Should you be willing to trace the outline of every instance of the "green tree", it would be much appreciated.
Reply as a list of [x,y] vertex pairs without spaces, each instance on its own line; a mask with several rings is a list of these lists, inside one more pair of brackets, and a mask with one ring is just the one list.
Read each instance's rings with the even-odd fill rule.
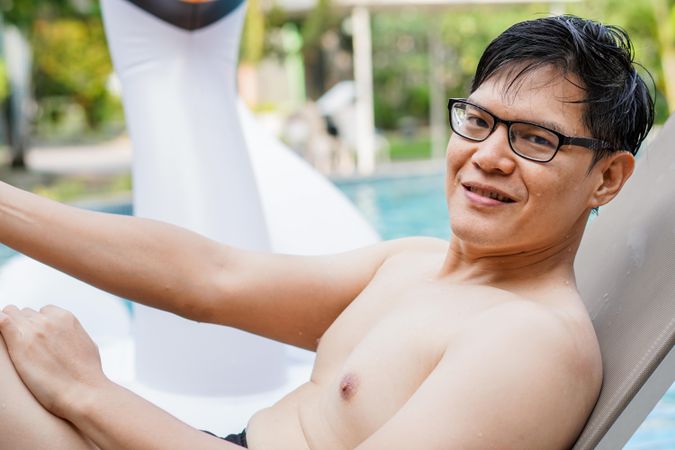
[[667,0],[652,0],[653,7],[661,59],[663,74],[663,87],[668,105],[668,111],[671,113],[675,112],[675,3]]
[[324,82],[326,77],[322,70],[322,58],[321,37],[328,31],[336,28],[340,21],[338,16],[334,12],[331,0],[318,0],[315,6],[307,15],[301,26],[303,61],[304,59],[308,93],[311,98],[316,98],[322,94],[325,90]]
[[386,129],[396,128],[404,118],[413,117],[419,122],[425,123],[429,116],[429,85],[428,32],[431,21],[436,21],[445,47],[444,51],[443,82],[447,96],[466,96],[471,80],[481,54],[489,42],[510,25],[519,21],[547,14],[548,5],[528,5],[495,7],[475,6],[465,8],[449,7],[442,10],[394,11],[373,15],[373,54],[375,119],[378,127]]
[[112,68],[106,45],[102,23],[94,18],[89,19],[70,19],[42,20],[35,21],[32,29],[34,56],[36,95],[38,99],[54,96],[68,96],[84,109],[88,125],[92,128],[97,128],[106,117],[107,105],[109,99],[106,84]]
[[50,100],[56,96],[66,103],[71,102],[80,105],[84,112],[87,124],[91,128],[98,128],[112,115],[121,115],[121,106],[117,100],[110,97],[106,88],[106,84],[112,69],[101,21],[99,2],[92,0],[0,0],[0,6],[6,23],[16,26],[27,39],[31,46],[33,54],[33,77],[34,95],[39,106],[54,103]]
[[63,17],[82,17],[94,15],[98,15],[99,11],[99,7],[98,2],[92,1],[81,1],[76,3],[70,0],[0,0],[0,9],[6,22],[16,26],[29,36],[31,34],[33,23],[36,19],[51,19]]
[[[533,5],[476,6],[460,8],[451,7],[427,13],[423,10],[382,12],[373,15],[373,51],[376,123],[380,128],[395,128],[402,117],[411,116],[424,123],[428,115],[428,104],[424,103],[429,66],[427,54],[427,30],[431,20],[439,21],[445,50],[444,81],[447,96],[463,96],[467,93],[480,56],[489,42],[505,29],[516,22],[549,15],[549,7],[546,3]],[[668,116],[668,106],[675,109],[675,31],[675,0],[588,0],[565,5],[567,12],[622,27],[628,32],[635,46],[636,58],[653,76],[656,87],[657,122],[663,122]],[[670,96],[667,103],[662,92]],[[649,85],[650,77],[643,73]]]
[[[629,1],[621,0],[594,0],[568,6],[569,12],[621,27],[627,31],[635,47],[635,58],[651,75],[655,81],[656,91],[656,122],[661,123],[666,120],[674,105],[672,101],[665,98],[664,94],[669,91],[668,85],[675,81],[672,69],[667,71],[664,51],[668,48],[668,39],[672,48],[672,33],[666,30],[661,30],[662,26],[670,27],[667,10],[673,8],[673,0],[633,0]],[[649,76],[643,73],[644,78],[650,83]]]
[[248,0],[247,10],[245,19],[241,45],[241,49],[240,54],[242,63],[254,64],[258,62],[262,59],[265,47],[265,16],[263,12],[260,0]]

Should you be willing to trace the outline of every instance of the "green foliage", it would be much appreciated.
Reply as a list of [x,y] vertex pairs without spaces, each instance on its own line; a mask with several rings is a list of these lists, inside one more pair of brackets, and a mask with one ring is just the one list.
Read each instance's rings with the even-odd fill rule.
[[314,8],[310,10],[302,22],[300,28],[302,43],[302,51],[305,68],[305,76],[307,93],[308,97],[315,99],[324,93],[336,80],[330,80],[331,76],[323,71],[329,66],[324,59],[325,55],[322,48],[321,38],[328,32],[335,32],[342,19],[333,11],[332,0],[317,0]]
[[389,149],[389,156],[391,160],[412,160],[429,159],[431,156],[431,142],[429,138],[425,136],[424,137],[408,138],[402,137],[395,135],[389,135],[388,137],[390,146]]
[[0,60],[0,102],[4,101],[7,97],[9,92],[8,91],[9,87],[8,85],[8,81],[6,65],[4,61]]
[[98,128],[112,117],[118,118],[122,115],[120,101],[110,97],[106,88],[106,82],[112,70],[101,22],[99,1],[91,0],[0,0],[0,8],[5,22],[18,27],[31,43],[34,63],[33,78],[34,94],[40,110],[48,109],[48,114],[42,114],[41,118],[50,122],[37,125],[39,129],[55,129],[64,112],[74,110],[67,105],[77,105],[84,113],[87,128]]
[[[511,25],[519,21],[547,16],[550,8],[545,4],[530,5],[475,6],[460,8],[449,6],[444,10],[431,11],[408,9],[395,12],[382,12],[373,15],[373,53],[375,97],[375,117],[377,126],[386,129],[396,128],[403,117],[413,116],[422,121],[428,120],[428,91],[429,63],[427,51],[428,33],[433,21],[440,30],[445,47],[444,82],[447,97],[466,96],[481,53],[492,39]],[[659,30],[654,9],[654,2],[667,2],[672,23],[675,28],[675,0],[588,0],[566,5],[566,12],[616,25],[626,29],[635,45],[636,58],[654,77],[658,91],[665,92],[667,80],[675,80],[675,74],[665,75],[662,62],[663,54],[663,39],[659,40]],[[662,122],[668,117],[668,108],[663,95],[657,94],[657,122]],[[670,43],[675,49],[675,42]]]
[[241,50],[240,54],[242,62],[252,64],[256,63],[262,59],[265,46],[265,17],[259,0],[248,0],[247,10],[244,25],[243,33],[241,43]]
[[516,22],[541,15],[547,12],[547,7],[538,5],[506,7],[492,7],[478,6],[460,9],[449,7],[444,11],[406,10],[378,14],[373,16],[373,62],[375,94],[374,98],[376,126],[386,129],[396,128],[403,117],[413,116],[425,123],[429,118],[429,77],[430,63],[428,53],[428,30],[434,25],[439,29],[444,47],[444,84],[447,96],[465,96],[480,56],[489,42],[510,25]]
[[97,128],[119,108],[116,101],[110,98],[106,84],[113,69],[106,46],[102,22],[96,18],[89,19],[71,19],[41,20],[35,21],[32,30],[32,39],[34,55],[34,69],[35,95],[39,101],[53,97],[67,97],[82,107],[85,113],[87,123],[90,128]]
[[[657,91],[661,91],[657,94],[656,117],[657,123],[662,123],[667,117],[668,106],[662,93],[666,91],[667,76],[664,72],[662,61],[662,48],[659,37],[659,25],[656,21],[660,14],[655,7],[659,3],[668,3],[672,12],[675,8],[673,0],[596,0],[577,4],[570,4],[567,10],[571,13],[621,27],[627,31],[634,45],[636,60],[646,68],[654,79]],[[649,75],[642,73],[648,84],[651,84]]]
[[666,100],[668,104],[666,109],[670,112],[675,112],[675,2],[667,0],[651,0],[655,17],[658,42],[662,71],[663,75],[661,84],[661,88],[665,95]]
[[67,17],[90,17],[99,15],[100,9],[98,2],[93,0],[80,0],[76,2],[72,0],[0,0],[0,9],[6,22],[16,26],[25,32],[30,33],[33,22],[37,19],[53,19]]
[[305,46],[308,47],[318,46],[321,38],[325,32],[332,28],[336,27],[339,22],[338,18],[334,13],[332,6],[331,0],[317,0],[315,7],[310,10],[302,25],[302,38]]

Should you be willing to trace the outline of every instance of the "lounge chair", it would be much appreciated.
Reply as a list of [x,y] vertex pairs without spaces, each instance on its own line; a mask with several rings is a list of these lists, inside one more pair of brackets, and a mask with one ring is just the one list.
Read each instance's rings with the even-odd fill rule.
[[621,449],[675,380],[675,243],[675,114],[669,120],[649,147],[639,158],[634,175],[614,202],[600,209],[599,216],[592,221],[583,239],[575,267],[579,289],[591,315],[603,355],[604,379],[600,397],[591,416],[573,449],[577,450],[598,449],[616,450]]

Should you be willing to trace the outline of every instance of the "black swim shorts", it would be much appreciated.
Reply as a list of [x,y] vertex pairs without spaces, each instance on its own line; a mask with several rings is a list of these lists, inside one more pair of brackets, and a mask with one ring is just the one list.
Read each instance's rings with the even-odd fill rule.
[[219,438],[235,444],[247,449],[246,431],[245,429],[239,434],[231,434],[223,438],[222,438],[208,431],[202,430],[206,433]]

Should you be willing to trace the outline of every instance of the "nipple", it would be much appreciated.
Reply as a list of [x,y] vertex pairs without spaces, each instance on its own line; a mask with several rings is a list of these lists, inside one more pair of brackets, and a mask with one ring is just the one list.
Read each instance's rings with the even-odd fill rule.
[[346,374],[343,378],[340,384],[340,396],[345,400],[350,400],[356,393],[358,385],[356,376],[352,374]]

